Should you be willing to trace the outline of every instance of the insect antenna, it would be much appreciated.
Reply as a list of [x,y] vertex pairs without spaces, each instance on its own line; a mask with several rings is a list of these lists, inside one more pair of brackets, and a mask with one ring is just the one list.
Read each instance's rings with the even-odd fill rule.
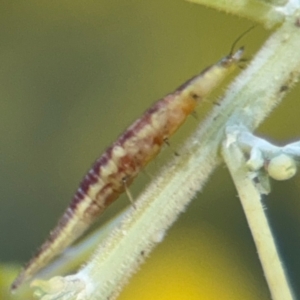
[[[234,51],[235,48],[238,42],[247,34],[254,29],[257,25],[254,25],[252,26],[245,31],[239,36],[237,38],[233,43],[230,50],[229,54],[230,56],[233,55]],[[244,62],[248,60],[249,59],[244,58],[243,57],[240,61]]]

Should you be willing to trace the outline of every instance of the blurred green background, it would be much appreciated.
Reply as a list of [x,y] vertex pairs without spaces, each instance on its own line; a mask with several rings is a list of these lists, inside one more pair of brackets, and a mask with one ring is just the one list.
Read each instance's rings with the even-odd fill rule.
[[[118,0],[80,1],[76,0],[28,1],[1,1],[0,20],[0,149],[1,178],[0,221],[0,262],[5,263],[23,263],[28,260],[50,231],[69,202],[81,179],[92,163],[118,135],[152,103],[210,64],[227,54],[234,40],[253,24],[249,21],[179,0],[126,1]],[[225,167],[221,167],[214,175],[203,191],[172,228],[162,244],[158,247],[124,291],[120,299],[138,298],[143,299],[270,299],[268,291],[252,239],[235,190]],[[300,296],[300,261],[298,257],[300,246],[299,219],[299,175],[287,182],[272,182],[273,193],[264,200],[287,269],[296,292]],[[296,87],[257,132],[279,144],[299,138],[299,101],[300,88]],[[258,26],[239,43],[246,46],[248,59],[252,56],[269,34]],[[173,149],[191,132],[196,123],[192,117],[171,141]],[[112,206],[98,222],[104,222],[129,203],[124,196]],[[167,148],[149,167],[149,173],[155,173],[164,162],[174,154]],[[131,190],[134,195],[138,194],[150,179],[142,174]],[[212,106],[216,96],[197,109],[201,118]],[[4,287],[0,293],[0,299],[7,299],[3,291]]]

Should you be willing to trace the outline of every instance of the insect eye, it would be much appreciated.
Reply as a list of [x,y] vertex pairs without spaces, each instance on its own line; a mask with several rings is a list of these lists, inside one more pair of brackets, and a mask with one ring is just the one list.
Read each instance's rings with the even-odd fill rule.
[[194,100],[198,100],[199,99],[199,95],[198,95],[194,93],[192,93],[191,96]]

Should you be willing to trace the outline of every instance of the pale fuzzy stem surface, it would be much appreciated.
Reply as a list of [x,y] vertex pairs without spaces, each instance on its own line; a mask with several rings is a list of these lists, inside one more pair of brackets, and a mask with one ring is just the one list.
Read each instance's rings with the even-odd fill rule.
[[286,4],[289,0],[258,0],[260,1],[276,5],[282,6]]
[[98,230],[90,234],[82,241],[74,245],[69,248],[56,260],[41,271],[39,273],[38,278],[49,278],[58,274],[66,274],[72,270],[75,270],[80,265],[84,264],[93,253],[99,244],[106,238],[110,235],[113,229],[119,225],[121,221],[124,217],[124,213],[121,213],[113,219],[102,226],[101,225],[101,230]]
[[224,142],[222,154],[230,172],[236,187],[253,237],[255,242],[258,253],[273,300],[290,300],[294,299],[278,254],[271,230],[268,223],[261,200],[261,196],[249,175],[246,165],[246,161],[242,152],[234,142],[230,144]]
[[255,22],[262,24],[267,28],[270,28],[279,23],[283,21],[285,17],[284,11],[275,7],[269,3],[263,1],[251,0],[186,0],[186,1],[203,5],[232,14],[247,18]]
[[[242,124],[251,130],[255,129],[280,101],[286,92],[298,78],[300,70],[300,27],[296,26],[299,16],[295,12],[295,16],[286,21],[268,40],[247,68],[230,87],[220,105],[214,109],[209,118],[199,128],[179,152],[180,156],[175,158],[162,172],[137,201],[135,210],[131,208],[120,227],[114,230],[112,234],[99,248],[89,263],[74,275],[41,284],[36,283],[41,299],[46,300],[66,300],[83,299],[87,300],[114,299],[150,250],[161,240],[167,228],[172,224],[198,191],[202,188],[209,176],[220,161],[218,153],[220,145],[224,139],[226,125],[231,124]],[[47,290],[51,290],[51,296],[47,295]]]

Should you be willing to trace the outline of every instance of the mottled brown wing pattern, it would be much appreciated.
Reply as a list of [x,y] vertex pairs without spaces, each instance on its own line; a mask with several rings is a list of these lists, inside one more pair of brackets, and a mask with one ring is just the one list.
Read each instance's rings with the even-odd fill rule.
[[98,159],[82,181],[69,206],[61,218],[56,228],[51,232],[49,237],[36,254],[24,268],[12,285],[12,290],[16,290],[24,281],[28,280],[85,232],[88,228],[105,209],[125,191],[124,181],[128,187],[142,169],[158,154],[165,140],[171,136],[194,110],[198,103],[210,93],[238,63],[241,59],[243,54],[242,48],[236,52],[225,57],[215,64],[205,69],[198,75],[187,81],[172,93],[159,100],[151,107],[122,134],[110,148]]

